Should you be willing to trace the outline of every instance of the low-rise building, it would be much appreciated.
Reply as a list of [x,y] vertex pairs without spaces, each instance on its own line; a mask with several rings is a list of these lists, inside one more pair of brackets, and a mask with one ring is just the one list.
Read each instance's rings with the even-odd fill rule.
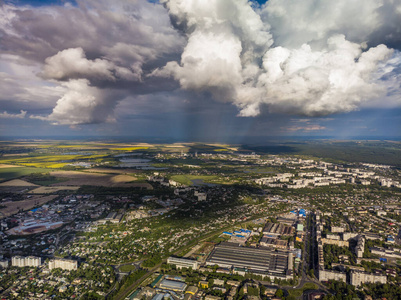
[[1,260],[0,261],[0,267],[5,268],[7,268],[9,265],[9,260],[5,259]]
[[167,259],[167,263],[170,264],[175,265],[178,269],[185,268],[191,268],[194,270],[199,268],[199,263],[195,260],[190,259],[186,258],[182,258],[170,257]]
[[198,288],[195,286],[189,286],[185,292],[185,294],[195,295],[198,291]]
[[260,249],[248,247],[243,247],[230,243],[222,243],[215,246],[215,247],[209,256],[206,261],[206,265],[217,265],[224,268],[233,269],[235,273],[242,272],[247,272],[256,274],[273,279],[292,279],[293,253],[286,251],[281,251],[266,249]]
[[288,244],[287,241],[269,237],[265,236],[263,236],[260,241],[260,245],[263,247],[275,248],[286,249]]
[[208,281],[201,281],[198,283],[200,285],[198,286],[202,288],[205,289],[209,288],[209,284]]
[[330,230],[331,230],[332,233],[341,233],[345,232],[345,228],[346,230],[345,226],[331,226]]
[[177,292],[184,292],[187,286],[187,285],[185,282],[172,280],[168,279],[163,279],[160,284],[158,288],[165,290],[169,290]]
[[195,190],[194,196],[197,197],[198,202],[199,201],[206,201],[207,199],[207,194],[205,193],[200,192],[196,191]]

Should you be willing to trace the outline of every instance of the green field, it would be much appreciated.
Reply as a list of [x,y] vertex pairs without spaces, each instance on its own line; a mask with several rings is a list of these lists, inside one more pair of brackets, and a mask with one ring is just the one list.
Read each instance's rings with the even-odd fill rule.
[[318,286],[316,284],[308,282],[309,283],[305,283],[303,287],[299,289],[289,289],[288,292],[290,296],[297,297],[301,297],[304,292],[304,291],[309,290],[313,290],[318,289]]
[[132,265],[124,265],[122,266],[118,269],[122,272],[126,272],[124,273],[132,271],[136,269],[136,267]]
[[48,169],[29,167],[13,167],[9,168],[0,168],[0,181],[4,181],[17,178],[35,173],[44,173],[48,172]]
[[52,176],[48,173],[42,174],[44,173],[33,173],[35,174],[31,174],[24,178],[28,181],[35,184],[43,186],[47,186],[53,184],[61,182],[68,180],[66,179],[58,178],[54,176]]
[[188,175],[174,175],[170,178],[173,180],[185,185],[193,185],[192,181],[190,180],[200,179],[207,183],[213,183],[213,180],[215,180],[219,178],[217,176],[207,175],[192,175],[186,174]]

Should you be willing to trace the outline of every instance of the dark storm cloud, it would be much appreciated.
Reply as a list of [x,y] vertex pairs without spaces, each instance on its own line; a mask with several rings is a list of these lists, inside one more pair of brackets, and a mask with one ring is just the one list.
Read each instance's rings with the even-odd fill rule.
[[69,4],[64,6],[32,7],[18,7],[10,5],[2,5],[1,9],[0,34],[2,39],[0,49],[3,54],[9,54],[42,64],[42,69],[37,74],[44,79],[61,82],[60,89],[65,91],[49,116],[40,118],[49,120],[56,124],[66,124],[95,123],[113,120],[113,111],[117,103],[128,95],[148,93],[160,90],[170,90],[177,86],[173,81],[146,77],[147,73],[156,67],[164,65],[166,60],[177,58],[185,41],[171,26],[167,12],[161,5],[149,3],[145,1],[123,1],[112,2],[108,1],[78,1],[76,7]]
[[173,51],[179,51],[183,42],[171,27],[166,13],[160,5],[151,4],[145,1],[116,1],[112,4],[108,1],[91,1],[78,1],[78,6],[53,6],[37,8],[27,7],[18,7],[2,5],[2,15],[6,24],[2,27],[2,41],[0,48],[3,52],[7,52],[42,62],[47,58],[56,54],[60,51],[70,48],[82,47],[90,60],[103,56],[108,56],[126,64],[156,58],[164,53],[169,53]]
[[382,5],[377,10],[377,16],[379,25],[369,36],[368,40],[370,45],[386,44],[388,47],[396,49],[401,50],[401,2],[394,0],[384,0]]

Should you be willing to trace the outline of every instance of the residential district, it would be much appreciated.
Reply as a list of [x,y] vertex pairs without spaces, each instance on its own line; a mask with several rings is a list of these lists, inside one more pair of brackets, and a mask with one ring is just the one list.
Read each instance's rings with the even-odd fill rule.
[[[401,299],[401,199],[400,171],[393,166],[365,163],[343,164],[299,157],[229,153],[158,153],[148,159],[159,165],[173,159],[181,160],[172,167],[142,172],[151,188],[105,188],[82,186],[78,189],[50,192],[53,196],[50,201],[27,208],[21,205],[16,212],[2,217],[0,225],[0,299],[291,299]],[[11,191],[6,181],[2,186],[2,205],[19,202],[32,196],[33,187],[19,187]],[[243,170],[240,176],[228,166]],[[186,176],[191,180],[190,184],[181,179]],[[198,162],[214,166],[209,169]]]

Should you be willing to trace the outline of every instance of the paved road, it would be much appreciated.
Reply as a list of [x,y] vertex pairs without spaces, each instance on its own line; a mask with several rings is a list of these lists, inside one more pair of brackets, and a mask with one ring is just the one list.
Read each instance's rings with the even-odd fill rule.
[[[318,280],[309,276],[307,272],[311,269],[313,269],[317,275],[315,265],[314,267],[315,255],[317,254],[317,250],[315,246],[316,238],[316,234],[314,225],[312,220],[306,233],[304,243],[304,248],[302,260],[301,271],[301,279],[297,286],[293,287],[293,289],[299,289],[303,287],[307,283],[311,283],[316,284],[323,292],[330,293],[328,289]],[[307,246],[309,240],[312,245],[312,254],[309,260],[309,264],[307,264],[307,256],[311,255],[310,250]],[[298,298],[302,300],[302,296]],[[289,288],[285,288],[288,290]]]

